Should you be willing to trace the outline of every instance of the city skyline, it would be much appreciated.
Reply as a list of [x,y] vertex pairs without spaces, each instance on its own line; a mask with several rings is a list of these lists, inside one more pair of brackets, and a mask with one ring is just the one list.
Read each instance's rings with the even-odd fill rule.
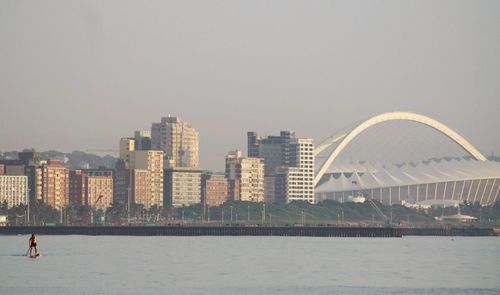
[[[130,135],[130,130],[148,130],[157,119],[170,113],[180,116],[200,132],[200,167],[221,171],[226,150],[245,149],[245,131],[253,130],[264,135],[290,130],[318,142],[352,123],[380,113],[397,110],[419,113],[437,119],[460,133],[485,154],[500,154],[499,117],[496,112],[500,107],[499,39],[497,32],[500,3],[487,1],[468,6],[467,1],[422,2],[412,5],[390,2],[367,6],[350,2],[320,2],[313,6],[298,2],[259,3],[226,2],[224,11],[211,4],[200,3],[195,7],[186,3],[158,3],[151,6],[122,2],[118,14],[110,3],[91,2],[73,4],[55,1],[52,5],[33,2],[28,7],[16,2],[4,2],[0,11],[0,37],[5,41],[0,49],[0,139],[0,150],[5,151],[32,148],[39,150],[53,149],[62,151],[102,149],[117,149],[116,140]],[[254,26],[253,19],[260,19],[260,25]],[[137,21],[128,21],[133,14]]]
[[0,0],[0,265],[0,293],[11,294],[274,294],[500,294],[500,201],[500,0],[270,0],[151,0]]

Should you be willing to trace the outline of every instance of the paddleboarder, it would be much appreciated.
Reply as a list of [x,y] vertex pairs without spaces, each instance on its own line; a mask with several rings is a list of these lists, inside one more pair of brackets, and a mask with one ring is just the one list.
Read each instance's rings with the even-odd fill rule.
[[36,238],[34,234],[32,234],[29,240],[29,256],[33,256],[32,253],[33,248],[35,252],[35,256],[38,256],[37,243],[37,242]]

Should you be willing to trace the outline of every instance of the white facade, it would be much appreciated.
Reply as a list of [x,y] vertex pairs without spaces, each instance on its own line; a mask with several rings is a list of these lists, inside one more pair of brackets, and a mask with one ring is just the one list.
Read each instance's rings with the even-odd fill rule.
[[277,202],[306,201],[311,203],[315,203],[314,185],[314,148],[312,139],[302,138],[296,138],[294,131],[281,131],[279,136],[269,136],[266,138],[259,138],[255,132],[249,132],[249,149],[252,149],[253,155],[264,159],[265,166],[266,186],[266,202]]
[[200,170],[178,169],[167,169],[165,173],[167,179],[166,183],[167,197],[169,205],[175,207],[188,206],[201,203],[201,176],[202,172]]
[[199,168],[199,136],[198,131],[185,122],[183,122],[177,117],[163,117],[160,123],[153,123],[151,129],[151,141],[152,149],[158,150],[162,150],[165,154],[164,162],[166,167],[173,168],[179,167],[194,168]]
[[[154,205],[163,206],[163,194],[164,190],[163,183],[163,151],[145,150],[147,151],[136,151],[130,152],[130,169],[148,170],[148,183],[149,189],[148,189],[150,193],[149,198],[145,199],[143,205],[147,208]],[[140,200],[137,197],[136,200]]]
[[265,199],[264,187],[265,189],[264,166],[264,159],[258,158],[246,158],[241,156],[241,151],[231,151],[226,157],[226,176],[228,180],[239,180],[239,192],[236,193],[238,199],[242,201],[263,202]]
[[311,203],[315,203],[314,183],[314,154],[313,139],[293,139],[290,145],[295,148],[295,153],[296,161],[295,163],[296,167],[289,167],[286,172],[286,201],[289,202],[297,200],[310,202]]
[[378,164],[366,162],[346,165],[327,171],[320,182],[316,187],[316,196],[319,201],[326,200],[346,201],[349,196],[355,196],[361,194],[368,198],[374,199],[386,204],[391,204],[405,202],[420,204],[421,202],[438,201],[442,203],[446,201],[463,202],[464,200],[472,203],[477,202],[483,205],[492,204],[500,198],[500,162],[458,159],[447,160],[413,163],[408,163],[401,165]]
[[0,203],[7,202],[7,207],[9,208],[23,204],[27,204],[27,199],[28,195],[27,191],[28,187],[28,176],[20,176],[0,175]]

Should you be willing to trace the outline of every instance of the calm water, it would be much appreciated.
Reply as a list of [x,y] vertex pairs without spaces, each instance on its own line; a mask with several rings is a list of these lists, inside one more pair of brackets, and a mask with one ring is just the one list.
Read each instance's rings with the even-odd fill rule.
[[102,237],[80,236],[38,236],[42,256],[36,259],[25,258],[28,236],[0,236],[0,294],[334,294],[500,294],[500,238],[405,237],[401,239],[353,238],[236,237]]

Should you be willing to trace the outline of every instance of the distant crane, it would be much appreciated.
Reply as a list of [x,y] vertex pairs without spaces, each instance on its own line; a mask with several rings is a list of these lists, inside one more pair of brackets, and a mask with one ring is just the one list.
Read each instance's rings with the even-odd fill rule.
[[94,215],[97,210],[97,205],[99,201],[103,198],[103,195],[100,195],[97,199],[93,206],[92,205],[91,212],[91,224],[94,224]]

